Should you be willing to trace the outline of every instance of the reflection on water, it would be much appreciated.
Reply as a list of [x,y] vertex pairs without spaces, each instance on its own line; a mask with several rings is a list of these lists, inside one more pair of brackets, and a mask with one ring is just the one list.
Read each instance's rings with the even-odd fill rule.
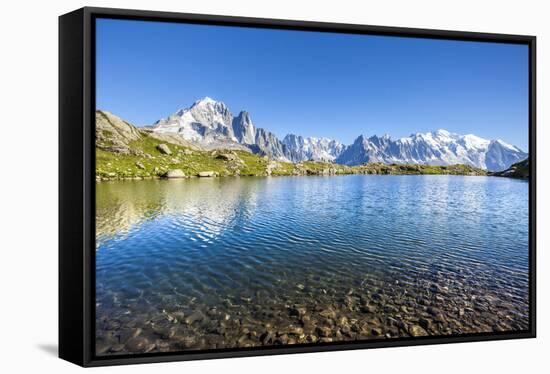
[[528,183],[507,178],[439,176],[350,176],[330,177],[231,178],[110,182],[97,184],[96,245],[97,355],[289,344],[517,330],[528,328]]

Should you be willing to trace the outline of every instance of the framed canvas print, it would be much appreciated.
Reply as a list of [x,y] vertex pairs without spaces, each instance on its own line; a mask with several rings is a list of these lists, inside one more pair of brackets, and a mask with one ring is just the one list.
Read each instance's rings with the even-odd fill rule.
[[524,36],[95,8],[84,8],[60,17],[59,331],[60,357],[83,366],[91,366],[535,337],[535,37]]

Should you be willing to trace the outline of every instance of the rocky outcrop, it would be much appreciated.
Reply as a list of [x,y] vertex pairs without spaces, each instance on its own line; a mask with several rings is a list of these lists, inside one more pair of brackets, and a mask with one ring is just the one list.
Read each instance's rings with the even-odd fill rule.
[[138,129],[132,125],[118,117],[106,111],[97,110],[96,113],[96,147],[105,151],[123,154],[131,154],[130,143],[141,139],[141,135]]

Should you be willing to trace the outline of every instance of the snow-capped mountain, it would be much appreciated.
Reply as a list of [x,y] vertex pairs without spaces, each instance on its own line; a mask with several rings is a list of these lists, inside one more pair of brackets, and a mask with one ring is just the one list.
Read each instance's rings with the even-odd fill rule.
[[513,164],[528,158],[528,154],[522,151],[518,148],[512,145],[506,143],[500,140],[494,140],[489,143],[485,157],[485,161],[486,169],[493,171],[499,171],[507,169]]
[[258,154],[262,154],[274,159],[282,161],[291,161],[286,156],[286,148],[274,134],[266,130],[254,126],[248,112],[242,111],[235,118],[225,104],[206,97],[195,102],[191,107],[180,110],[166,118],[160,120],[155,123],[152,130],[155,132],[177,134],[189,141],[193,142],[206,149],[225,148],[236,149],[246,149]]
[[440,165],[466,164],[493,171],[504,170],[512,164],[527,158],[528,154],[516,147],[499,140],[487,140],[471,134],[465,135],[454,134],[444,130],[438,130],[434,132],[419,133],[395,140],[386,135],[382,137],[374,136],[367,138],[361,135],[335,160],[339,164],[354,165],[370,162]]
[[180,110],[166,118],[157,121],[152,127],[152,131],[160,133],[176,134],[201,147],[208,149],[224,148],[248,150],[257,154],[265,155],[274,160],[296,162],[312,160],[338,163],[348,165],[356,165],[368,162],[397,163],[440,165],[465,164],[493,171],[505,170],[511,165],[528,157],[527,153],[500,140],[487,140],[471,134],[461,135],[442,130],[425,133],[418,133],[402,138],[394,140],[387,135],[366,137],[361,135],[351,145],[347,146],[335,140],[324,138],[304,137],[290,133],[281,141],[275,134],[265,129],[255,127],[248,112],[242,111],[235,117],[224,103],[206,97],[195,102],[191,107]]
[[153,131],[161,133],[177,134],[181,136],[185,139],[199,144],[206,147],[213,147],[222,146],[228,143],[238,143],[233,130],[233,117],[229,110],[225,104],[207,97],[197,101],[190,108],[182,109],[171,115],[156,122],[153,127]]
[[329,162],[333,161],[342,153],[345,148],[345,145],[337,141],[326,138],[319,138],[311,137],[305,138],[301,136],[293,134],[287,134],[283,140],[283,144],[287,146],[288,150],[293,153],[292,158],[298,161],[311,160]]

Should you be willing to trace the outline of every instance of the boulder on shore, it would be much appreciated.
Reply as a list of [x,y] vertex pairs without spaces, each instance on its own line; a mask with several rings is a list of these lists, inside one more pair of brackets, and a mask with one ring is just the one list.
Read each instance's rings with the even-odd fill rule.
[[185,173],[180,169],[172,169],[174,170],[170,170],[163,174],[162,177],[167,178],[185,178]]
[[215,172],[213,171],[202,171],[197,174],[199,178],[200,177],[215,177]]
[[226,161],[233,161],[237,159],[237,157],[235,154],[229,153],[228,153],[217,154],[216,158],[219,159]]
[[167,155],[171,155],[172,153],[169,147],[165,144],[158,144],[156,148],[160,152]]

